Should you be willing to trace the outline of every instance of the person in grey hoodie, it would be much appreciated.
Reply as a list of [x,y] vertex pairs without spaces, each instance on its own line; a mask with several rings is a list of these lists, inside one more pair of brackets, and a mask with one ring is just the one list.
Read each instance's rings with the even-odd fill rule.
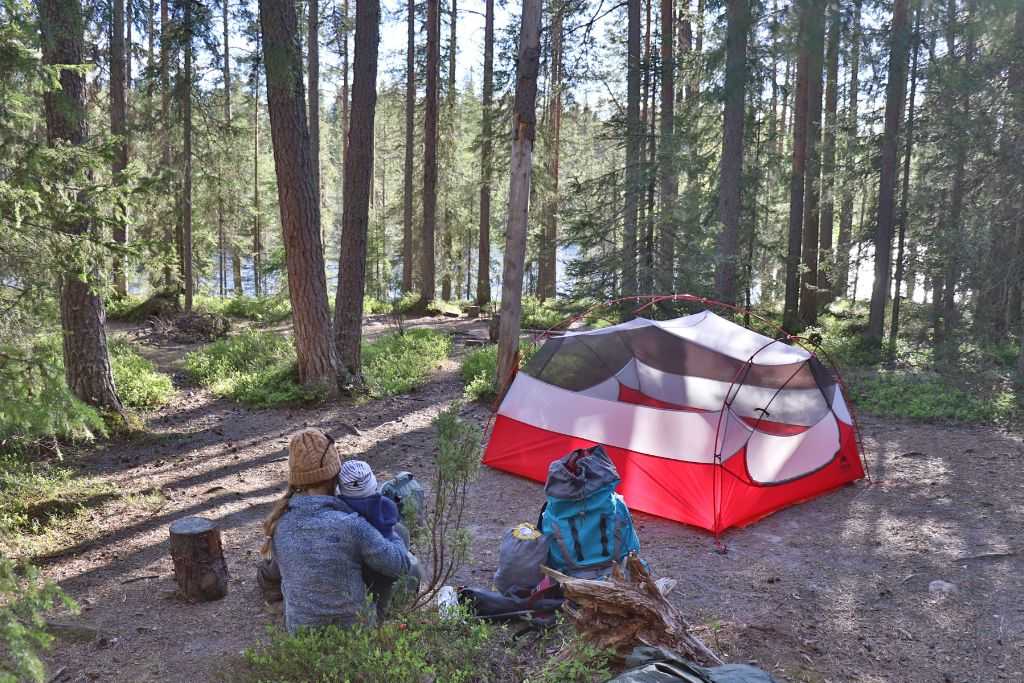
[[332,439],[316,429],[305,429],[292,436],[289,443],[289,489],[263,523],[267,540],[262,552],[266,558],[271,556],[280,573],[287,631],[294,633],[298,628],[328,625],[348,626],[363,620],[373,623],[376,611],[368,600],[363,578],[363,567],[368,568],[386,577],[398,577],[410,571],[410,559],[405,547],[397,537],[386,538],[363,517],[333,495],[337,476],[341,468],[341,461]]

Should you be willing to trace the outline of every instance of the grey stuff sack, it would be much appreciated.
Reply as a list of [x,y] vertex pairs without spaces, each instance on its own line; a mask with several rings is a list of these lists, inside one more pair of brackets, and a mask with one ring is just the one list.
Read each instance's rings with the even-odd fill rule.
[[415,523],[420,522],[424,511],[425,495],[423,487],[410,472],[404,471],[398,473],[394,478],[384,483],[380,491],[382,495],[394,501],[398,507],[402,519],[408,519],[411,514]]
[[541,533],[534,525],[525,523],[509,529],[505,533],[500,543],[498,567],[493,580],[497,591],[507,596],[523,597],[530,594],[543,578],[541,566],[546,560],[548,552],[548,536]]
[[599,444],[589,449],[581,449],[574,451],[551,463],[545,486],[546,495],[553,498],[574,501],[583,500],[601,489],[609,486],[613,488],[618,485],[620,478],[615,466],[603,448]]
[[674,652],[665,648],[639,646],[624,660],[628,669],[606,683],[778,683],[769,673],[753,666],[741,664],[729,664],[712,667],[702,667],[686,660]]

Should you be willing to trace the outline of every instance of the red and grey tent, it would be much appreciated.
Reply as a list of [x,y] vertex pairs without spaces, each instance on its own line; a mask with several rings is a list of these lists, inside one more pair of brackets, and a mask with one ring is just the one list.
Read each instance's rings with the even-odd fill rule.
[[502,398],[483,461],[487,466],[544,482],[550,462],[577,448],[603,444],[622,476],[619,490],[631,508],[716,532],[747,524],[778,510],[864,477],[853,420],[837,376],[812,352],[786,338],[774,340],[706,310],[664,322],[641,318],[601,329],[569,333],[548,339],[515,378]]

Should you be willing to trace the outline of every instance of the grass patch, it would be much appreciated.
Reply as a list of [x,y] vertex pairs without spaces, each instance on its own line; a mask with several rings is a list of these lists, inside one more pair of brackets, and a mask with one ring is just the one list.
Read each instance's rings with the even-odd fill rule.
[[208,312],[263,323],[274,323],[283,321],[291,317],[291,304],[287,296],[281,295],[259,297],[245,296],[220,297],[206,296],[197,296],[194,302],[194,309],[201,312]]
[[923,377],[900,372],[893,372],[860,379],[850,387],[851,398],[860,410],[880,416],[930,421],[947,420],[963,422],[1004,424],[1019,416],[1019,407],[1014,392],[1007,388],[993,390],[987,393],[978,393],[956,386],[947,378],[936,375]]
[[427,680],[455,683],[495,679],[491,672],[492,660],[487,650],[496,629],[485,623],[466,618],[442,621],[431,611],[415,612],[399,620],[387,622],[376,628],[361,626],[345,629],[333,627],[301,631],[295,635],[274,631],[268,644],[246,651],[244,671],[234,671],[228,680],[246,681],[305,682],[368,681],[386,680],[395,683],[418,683]]
[[297,382],[295,350],[291,340],[279,334],[249,330],[232,337],[217,341],[187,355],[185,361],[186,370],[195,381],[208,388],[217,396],[229,398],[250,406],[259,407],[315,402],[324,398],[322,392],[305,388]]
[[[324,399],[323,391],[303,387],[297,382],[295,350],[291,340],[279,334],[249,330],[235,336],[215,342],[187,355],[185,361],[186,370],[195,381],[208,388],[216,395],[256,407],[265,407],[318,402]],[[379,397],[407,392],[428,380],[437,363],[447,356],[451,348],[451,341],[448,335],[433,330],[415,329],[400,335],[389,335],[363,346],[363,365],[364,375],[371,395]]]
[[[467,354],[463,362],[461,370],[462,377],[465,384],[464,396],[469,400],[485,402],[492,401],[496,398],[497,376],[497,345],[488,345],[479,348]],[[531,342],[525,340],[520,342],[520,368],[527,363],[539,347]]]
[[0,455],[0,554],[11,557],[32,556],[48,553],[71,544],[92,532],[93,526],[89,517],[89,510],[117,498],[117,489],[112,485],[95,478],[78,476],[71,468],[30,462],[16,455]]
[[109,346],[110,357],[115,385],[122,402],[129,407],[145,409],[158,407],[167,403],[175,391],[170,377],[157,371],[153,363],[141,356],[131,344],[122,339],[113,339]]
[[413,329],[401,334],[387,335],[363,346],[363,370],[366,383],[371,395],[381,397],[405,393],[426,382],[440,361],[447,357],[451,349],[451,339],[447,334],[429,329]]

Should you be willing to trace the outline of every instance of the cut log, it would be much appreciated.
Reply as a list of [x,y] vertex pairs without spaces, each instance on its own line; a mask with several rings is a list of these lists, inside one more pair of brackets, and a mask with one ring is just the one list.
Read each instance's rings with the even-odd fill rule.
[[564,610],[582,636],[599,648],[612,650],[624,657],[637,645],[669,648],[689,658],[711,664],[721,664],[721,659],[689,631],[689,626],[677,609],[667,600],[661,586],[653,580],[647,568],[635,553],[631,553],[621,565],[615,565],[610,580],[599,580],[575,578],[545,567],[543,572],[561,585],[567,599]]
[[228,572],[223,553],[220,529],[213,521],[199,517],[188,517],[175,521],[170,527],[170,550],[174,568],[174,575],[180,591],[187,600],[194,601],[210,601],[220,599],[226,595],[228,586]]

